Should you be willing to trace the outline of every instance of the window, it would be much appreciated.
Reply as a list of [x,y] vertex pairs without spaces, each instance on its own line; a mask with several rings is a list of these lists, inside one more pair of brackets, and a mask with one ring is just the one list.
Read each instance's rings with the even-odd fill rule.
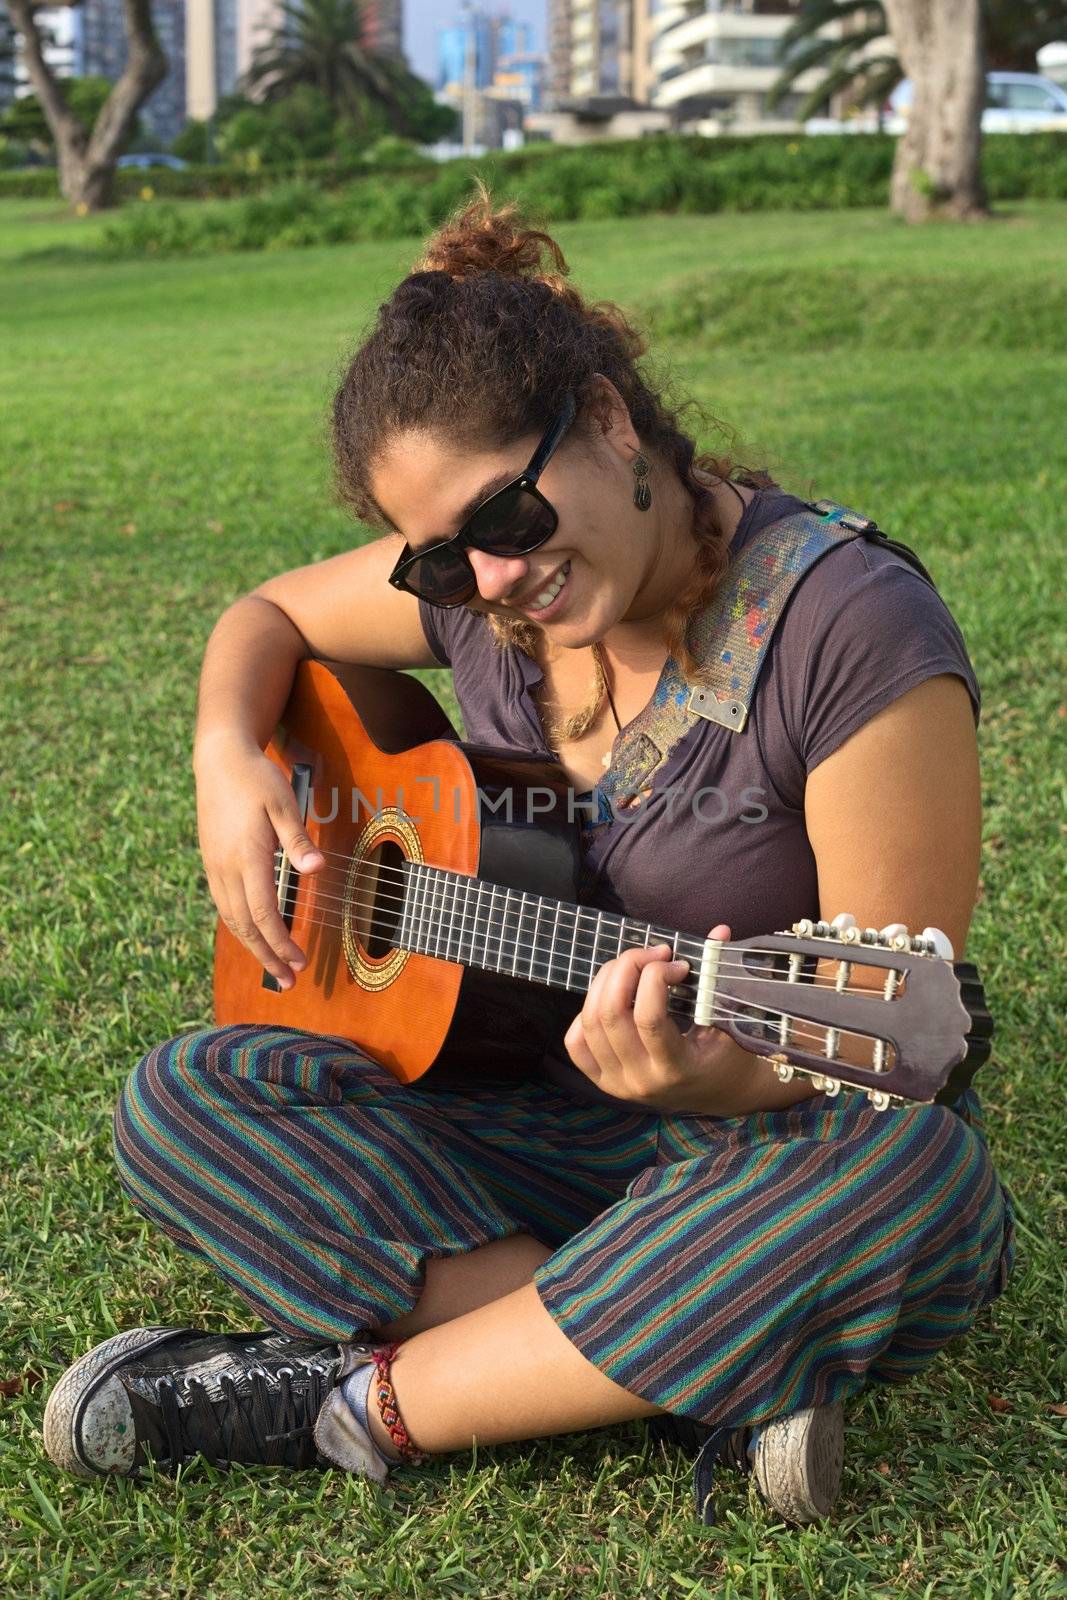
[[1010,109],[1016,111],[1028,110],[1046,112],[1053,112],[1060,110],[1053,96],[1039,85],[1016,83],[1010,83],[1006,86],[1007,104]]

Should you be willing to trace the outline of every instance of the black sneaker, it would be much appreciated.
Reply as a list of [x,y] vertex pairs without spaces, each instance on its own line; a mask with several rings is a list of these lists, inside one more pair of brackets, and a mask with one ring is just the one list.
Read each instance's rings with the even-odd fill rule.
[[803,1525],[829,1515],[839,1495],[844,1455],[843,1404],[839,1402],[804,1409],[759,1425],[714,1429],[706,1425],[666,1413],[653,1418],[648,1426],[653,1436],[697,1453],[693,1468],[695,1515],[699,1521],[713,1526],[716,1520],[713,1497],[714,1468],[722,1464],[751,1474],[764,1501],[786,1521]]
[[219,1467],[233,1464],[315,1468],[338,1464],[382,1480],[384,1458],[346,1406],[336,1408],[344,1415],[345,1459],[321,1454],[315,1436],[315,1422],[343,1376],[370,1360],[371,1344],[324,1343],[268,1332],[218,1335],[187,1328],[149,1327],[125,1331],[99,1344],[65,1371],[48,1399],[43,1426],[45,1450],[55,1464],[84,1479],[102,1475],[137,1476],[149,1458],[168,1473],[199,1454]]

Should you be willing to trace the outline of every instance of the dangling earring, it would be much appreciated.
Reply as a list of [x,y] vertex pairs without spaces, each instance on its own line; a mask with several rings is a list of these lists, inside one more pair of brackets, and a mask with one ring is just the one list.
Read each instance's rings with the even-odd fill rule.
[[633,471],[636,479],[633,497],[634,504],[643,511],[647,511],[650,507],[652,502],[652,493],[647,481],[650,470],[650,464],[640,452],[635,458],[632,464]]

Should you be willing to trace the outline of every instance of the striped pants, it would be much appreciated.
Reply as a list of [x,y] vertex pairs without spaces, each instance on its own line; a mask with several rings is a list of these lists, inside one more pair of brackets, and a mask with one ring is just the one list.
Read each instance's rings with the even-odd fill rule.
[[728,1119],[583,1104],[535,1082],[457,1093],[405,1086],[342,1040],[291,1030],[237,1026],[179,1036],[152,1050],[130,1074],[115,1115],[115,1144],[120,1177],[135,1205],[179,1245],[211,1263],[267,1325],[279,1331],[340,1341],[382,1326],[409,1310],[420,1296],[426,1259],[452,1255],[518,1232],[528,1232],[554,1251],[533,1274],[541,1303],[583,1355],[617,1383],[662,1408],[707,1424],[736,1426],[849,1396],[871,1379],[899,1383],[927,1365],[1007,1284],[1016,1254],[1011,1204],[986,1151],[979,1101],[969,1091],[955,1107],[917,1106],[876,1112],[862,1095],[820,1096],[786,1110]]

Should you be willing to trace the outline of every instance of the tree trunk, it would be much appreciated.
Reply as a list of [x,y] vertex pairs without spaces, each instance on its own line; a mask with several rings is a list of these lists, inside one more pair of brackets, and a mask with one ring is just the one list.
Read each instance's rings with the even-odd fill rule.
[[891,186],[891,210],[911,223],[937,216],[968,220],[989,215],[980,170],[981,118],[985,95],[985,71],[981,21],[981,0],[884,0],[887,21],[902,67],[912,83],[913,97],[906,130],[898,141]]
[[44,56],[41,37],[34,16],[35,0],[7,0],[9,16],[22,37],[28,73],[55,141],[61,192],[78,211],[95,211],[111,203],[115,164],[140,106],[167,74],[167,61],[154,35],[149,0],[123,0],[127,41],[127,63],[90,131],[69,110],[60,84]]

